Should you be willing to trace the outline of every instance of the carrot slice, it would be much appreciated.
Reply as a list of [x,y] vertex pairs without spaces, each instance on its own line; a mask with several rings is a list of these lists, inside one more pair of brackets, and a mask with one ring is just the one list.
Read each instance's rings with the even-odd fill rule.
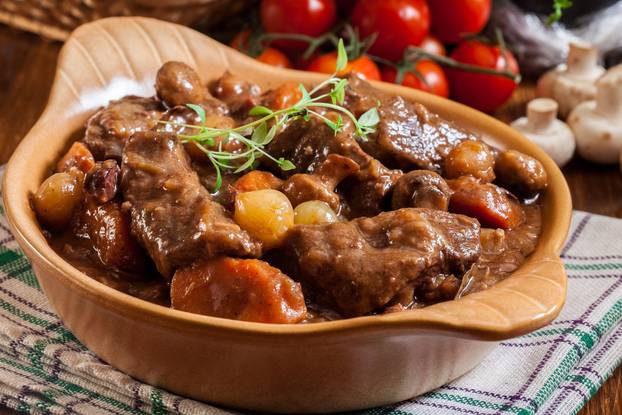
[[524,221],[524,213],[522,208],[518,202],[510,193],[495,185],[489,183],[483,184],[474,179],[463,177],[463,178],[447,181],[453,191],[450,201],[449,208],[450,212],[463,214],[477,219],[483,227],[509,229],[517,226]]
[[85,173],[89,172],[95,166],[95,161],[93,156],[89,149],[81,142],[74,142],[67,152],[57,163],[57,172],[68,172],[72,167],[76,167],[80,170]]
[[266,94],[262,99],[262,104],[275,111],[292,106],[302,98],[302,93],[297,83],[289,82],[282,84]]
[[283,181],[269,172],[258,170],[254,170],[238,178],[232,186],[239,192],[248,192],[257,190],[272,189],[278,189],[283,185]]
[[173,308],[194,313],[239,320],[269,323],[297,323],[306,317],[306,307],[300,285],[266,262],[254,259],[241,259],[222,257],[209,260],[200,259],[191,265],[177,270],[171,284],[171,299]]

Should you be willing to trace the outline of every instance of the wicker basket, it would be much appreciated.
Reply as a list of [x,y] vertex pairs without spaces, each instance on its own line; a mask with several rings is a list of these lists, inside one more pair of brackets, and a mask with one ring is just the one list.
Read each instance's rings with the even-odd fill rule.
[[105,17],[136,15],[152,17],[192,26],[199,25],[203,28],[209,28],[223,19],[239,13],[248,4],[248,0],[0,0],[0,23],[5,23],[11,26],[36,33],[48,38],[58,40],[64,40],[74,28],[84,23]]

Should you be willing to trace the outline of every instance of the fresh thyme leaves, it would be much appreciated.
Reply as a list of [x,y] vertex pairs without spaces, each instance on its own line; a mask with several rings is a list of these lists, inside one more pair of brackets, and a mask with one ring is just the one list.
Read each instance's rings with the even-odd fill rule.
[[[295,165],[287,159],[274,157],[265,151],[265,146],[273,140],[279,128],[289,121],[298,118],[308,121],[312,115],[320,119],[337,134],[343,130],[345,116],[354,124],[356,134],[363,140],[374,131],[379,121],[377,108],[372,108],[358,118],[343,105],[345,98],[345,89],[348,83],[347,79],[342,79],[336,76],[347,68],[348,59],[343,40],[340,38],[337,49],[338,55],[335,71],[330,77],[317,85],[310,92],[300,83],[301,99],[289,108],[274,110],[260,105],[253,107],[248,114],[257,119],[233,128],[212,128],[206,126],[206,116],[204,108],[200,105],[190,104],[185,105],[195,112],[201,120],[201,125],[184,124],[171,121],[161,121],[161,123],[174,125],[196,130],[196,134],[177,134],[183,142],[194,142],[198,149],[204,152],[214,167],[217,176],[213,192],[218,191],[222,185],[222,173],[228,170],[237,173],[256,168],[260,157],[266,157],[285,171],[295,169]],[[232,152],[224,150],[222,146],[235,139],[245,146],[244,151]],[[322,114],[319,108],[324,108],[337,112],[337,117],[332,119]],[[329,92],[323,92],[329,87]]]

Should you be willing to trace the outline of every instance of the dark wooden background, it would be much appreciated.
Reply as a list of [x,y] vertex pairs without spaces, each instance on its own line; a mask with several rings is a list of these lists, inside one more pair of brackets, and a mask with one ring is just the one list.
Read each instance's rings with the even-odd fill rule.
[[[0,25],[0,164],[6,163],[21,139],[36,121],[44,107],[54,74],[57,57],[61,44],[45,41],[34,35],[24,33]],[[572,193],[574,208],[600,214],[622,218],[622,176],[619,166],[603,166],[590,164],[575,158],[564,170]],[[622,367],[617,369],[596,395],[586,405],[579,415],[622,415]],[[496,114],[502,120],[508,122],[524,114],[525,102],[533,98],[533,87],[527,82],[517,90],[509,103]]]

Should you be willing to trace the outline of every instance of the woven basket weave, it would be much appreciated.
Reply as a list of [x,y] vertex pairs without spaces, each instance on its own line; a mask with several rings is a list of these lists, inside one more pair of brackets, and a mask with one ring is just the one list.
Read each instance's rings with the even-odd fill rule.
[[36,33],[47,38],[58,40],[65,40],[70,32],[81,24],[104,17],[137,15],[153,17],[186,25],[195,25],[199,24],[204,28],[209,28],[223,19],[240,12],[248,2],[244,0],[0,0],[0,22],[21,29]]

